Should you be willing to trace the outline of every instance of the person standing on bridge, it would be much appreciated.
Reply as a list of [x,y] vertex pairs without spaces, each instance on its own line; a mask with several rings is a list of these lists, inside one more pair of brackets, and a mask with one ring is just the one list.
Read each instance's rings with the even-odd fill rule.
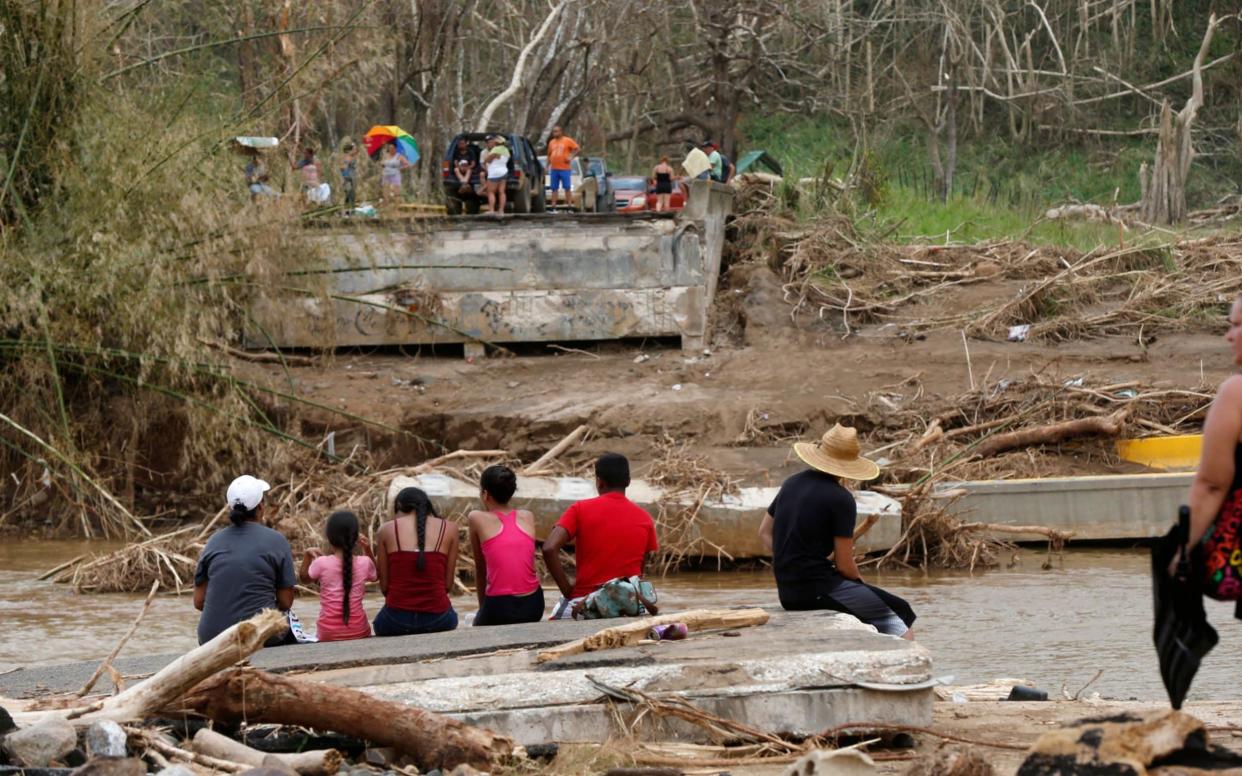
[[356,146],[352,140],[347,140],[342,147],[342,155],[339,162],[339,169],[345,206],[352,209],[356,204],[357,166],[357,153]]
[[499,135],[492,135],[487,140],[487,145],[482,158],[486,176],[486,189],[490,212],[499,218],[505,212],[507,192],[506,187],[509,172],[510,152],[505,143],[505,139]]
[[294,166],[301,176],[301,189],[309,204],[326,204],[330,196],[330,187],[322,181],[323,176],[322,167],[316,158],[314,149],[308,146],[304,150],[304,155]]
[[381,183],[382,201],[399,203],[401,199],[402,183],[402,170],[410,165],[403,155],[398,154],[395,142],[390,142],[384,146],[383,155],[380,162],[381,166]]
[[712,164],[707,154],[698,146],[691,142],[687,146],[687,154],[681,164],[687,178],[680,185],[683,197],[688,202],[689,200],[689,187],[690,181],[703,180],[709,180],[712,173]]
[[672,191],[674,170],[667,156],[663,156],[658,164],[653,169],[650,181],[656,196],[655,212],[662,212],[669,209],[670,199]]
[[553,206],[560,203],[558,191],[564,190],[567,205],[572,204],[572,163],[580,151],[580,146],[571,138],[565,135],[561,126],[555,126],[552,130],[551,137],[547,144],[547,155]]
[[758,532],[766,548],[771,552],[780,603],[785,610],[832,610],[849,613],[883,633],[913,640],[912,626],[916,616],[906,600],[863,582],[854,557],[854,535],[857,507],[853,494],[842,485],[842,479],[864,481],[876,478],[880,467],[861,455],[856,429],[835,424],[817,443],[797,442],[793,452],[811,468],[790,477],[782,485],[762,521]]

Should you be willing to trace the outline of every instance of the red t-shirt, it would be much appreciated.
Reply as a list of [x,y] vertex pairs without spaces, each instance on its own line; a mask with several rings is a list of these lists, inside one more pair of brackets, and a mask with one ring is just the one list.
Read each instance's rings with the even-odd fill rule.
[[587,595],[614,578],[641,575],[644,554],[658,550],[654,521],[648,512],[632,502],[623,493],[613,492],[573,504],[556,523],[568,532],[575,546],[577,570],[572,597],[577,598]]

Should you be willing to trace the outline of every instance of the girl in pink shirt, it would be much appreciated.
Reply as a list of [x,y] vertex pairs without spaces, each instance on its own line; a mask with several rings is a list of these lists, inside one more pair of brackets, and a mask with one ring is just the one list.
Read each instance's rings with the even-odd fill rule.
[[317,582],[320,588],[320,612],[317,625],[317,637],[319,641],[337,641],[371,637],[370,623],[363,607],[366,582],[377,581],[378,577],[371,549],[366,539],[360,536],[358,519],[352,512],[340,511],[330,515],[325,528],[325,536],[332,552],[327,555],[317,548],[305,551],[300,572],[301,581],[306,584]]

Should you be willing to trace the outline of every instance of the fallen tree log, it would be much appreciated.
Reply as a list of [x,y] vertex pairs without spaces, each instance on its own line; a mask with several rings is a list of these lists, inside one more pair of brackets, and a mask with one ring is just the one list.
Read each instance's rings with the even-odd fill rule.
[[1039,445],[1059,443],[1076,437],[1092,435],[1115,436],[1121,432],[1123,413],[1118,413],[1105,418],[1084,418],[999,434],[985,440],[975,448],[974,454],[979,457],[988,457],[1014,449]]
[[[266,610],[245,621],[230,627],[208,642],[178,658],[147,679],[111,697],[84,707],[66,707],[66,699],[54,698],[30,711],[17,715],[17,721],[24,726],[52,716],[67,718],[80,725],[88,725],[96,721],[109,720],[120,722],[141,720],[174,704],[181,696],[207,678],[245,659],[262,648],[266,641],[288,629],[287,618],[282,612]],[[80,700],[75,696],[68,700],[76,704]]]
[[423,771],[439,768],[447,770],[463,763],[482,769],[489,769],[502,759],[512,754],[513,744],[509,739],[432,712],[379,699],[355,689],[307,681],[248,668],[236,668],[215,675],[195,688],[168,711],[197,713],[221,723],[232,724],[243,722],[297,725],[362,738],[380,746],[390,746],[411,757]]
[[342,754],[334,749],[307,751],[289,754],[271,754],[260,751],[212,730],[204,728],[196,733],[191,744],[192,751],[211,757],[259,768],[267,757],[275,758],[302,776],[330,776],[338,771],[342,761]]
[[585,638],[565,643],[539,653],[536,659],[536,663],[544,663],[575,654],[630,646],[644,639],[652,627],[663,624],[684,623],[690,632],[714,629],[732,629],[766,624],[769,614],[761,608],[732,610],[694,610],[645,618],[606,628]]
[[1075,531],[1063,531],[1042,526],[1030,525],[1008,525],[988,523],[964,523],[955,527],[954,532],[966,532],[975,531],[1016,535],[1038,535],[1046,537],[1055,548],[1059,548],[1063,546],[1075,535]]

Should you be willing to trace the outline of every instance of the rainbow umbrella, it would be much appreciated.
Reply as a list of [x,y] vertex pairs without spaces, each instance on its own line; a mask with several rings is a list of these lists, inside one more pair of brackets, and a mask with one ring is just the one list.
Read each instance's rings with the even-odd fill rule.
[[364,136],[363,140],[367,152],[372,159],[378,158],[381,148],[390,143],[395,144],[397,153],[405,158],[408,163],[412,165],[418,161],[420,156],[416,143],[413,137],[396,125],[374,125]]

